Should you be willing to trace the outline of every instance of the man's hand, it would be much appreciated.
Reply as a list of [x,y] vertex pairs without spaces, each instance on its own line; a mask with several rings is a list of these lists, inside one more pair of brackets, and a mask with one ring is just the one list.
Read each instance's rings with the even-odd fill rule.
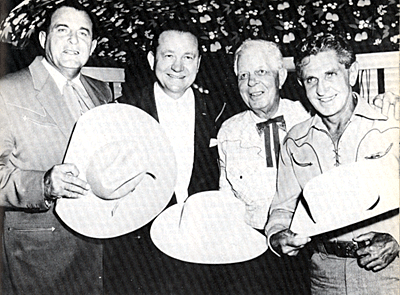
[[311,241],[311,238],[309,237],[300,236],[294,233],[291,230],[287,229],[274,234],[270,238],[270,243],[273,249],[280,254],[285,254],[289,256],[296,256],[301,248],[303,248],[307,243]]
[[375,272],[383,269],[391,263],[396,257],[399,253],[400,247],[396,240],[389,234],[383,233],[370,232],[366,234],[361,235],[354,239],[355,242],[366,242],[367,246],[361,248],[356,252],[359,257],[358,262],[360,266],[368,270],[372,270]]
[[52,200],[60,198],[78,198],[84,195],[86,195],[90,187],[89,187],[88,183],[77,177],[79,174],[77,167],[73,164],[63,164],[59,165],[56,165],[46,172],[44,178],[45,194],[45,198]]
[[395,95],[391,92],[385,92],[387,93],[377,95],[377,96],[373,98],[373,105],[381,109],[381,113],[386,116],[398,120],[400,119],[400,96]]

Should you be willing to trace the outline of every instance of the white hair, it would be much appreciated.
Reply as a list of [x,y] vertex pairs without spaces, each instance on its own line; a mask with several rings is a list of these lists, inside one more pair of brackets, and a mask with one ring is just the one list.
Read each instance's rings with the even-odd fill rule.
[[247,39],[249,40],[244,41],[241,45],[236,51],[234,55],[234,71],[237,76],[238,72],[238,60],[241,54],[245,52],[250,49],[257,48],[263,51],[266,56],[268,56],[268,59],[273,61],[271,64],[276,65],[276,69],[279,70],[283,67],[283,59],[282,54],[277,44],[273,42],[259,39],[255,40]]

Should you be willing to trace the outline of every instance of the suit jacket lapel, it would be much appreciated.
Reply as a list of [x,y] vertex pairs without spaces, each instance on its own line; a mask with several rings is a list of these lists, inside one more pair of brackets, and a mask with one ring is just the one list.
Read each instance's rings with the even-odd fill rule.
[[137,106],[141,109],[145,111],[158,121],[159,121],[155,99],[154,90],[154,84],[150,85],[152,86],[146,87],[141,91],[140,99],[137,102]]
[[68,107],[61,95],[60,91],[57,86],[53,79],[45,68],[41,62],[42,57],[37,57],[34,61],[29,67],[32,76],[34,88],[37,93],[37,98],[45,110],[47,114],[51,117],[62,132],[67,138],[69,138],[73,127],[75,123],[75,121],[71,115],[65,111]]
[[100,105],[106,103],[110,101],[112,97],[111,89],[107,87],[106,88],[104,83],[103,82],[99,83],[95,80],[83,75],[82,74],[80,79],[84,87],[95,106],[99,106]]

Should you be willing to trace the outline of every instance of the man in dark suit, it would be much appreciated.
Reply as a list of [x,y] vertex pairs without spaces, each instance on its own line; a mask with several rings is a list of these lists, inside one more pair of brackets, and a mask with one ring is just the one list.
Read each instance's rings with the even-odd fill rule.
[[[120,103],[129,103],[147,112],[159,122],[167,134],[175,153],[178,170],[174,196],[169,205],[183,202],[191,195],[201,191],[218,190],[219,186],[219,171],[217,159],[218,155],[216,144],[217,121],[222,110],[222,105],[197,89],[193,85],[199,69],[201,60],[199,43],[193,28],[187,27],[179,23],[167,23],[154,38],[152,50],[148,53],[147,57],[150,67],[154,72],[157,80],[143,88],[137,93],[131,96],[120,99]],[[182,290],[182,284],[186,284],[182,276],[187,270],[193,275],[198,271],[197,266],[189,267],[190,263],[184,263],[166,256],[155,247],[150,238],[151,223],[130,234],[109,241],[106,245],[106,274],[107,278],[106,289],[109,293],[127,294],[141,292],[148,294],[174,294],[187,291],[197,283],[193,281]]]
[[[74,164],[61,164],[74,125],[79,116],[89,109],[112,100],[112,93],[107,84],[82,75],[80,71],[95,48],[97,43],[93,34],[93,19],[82,7],[68,1],[56,7],[47,14],[49,18],[39,36],[39,41],[45,52],[45,57],[37,57],[28,68],[4,77],[0,84],[0,204],[5,210],[3,245],[2,294],[103,294],[103,248],[100,242],[80,236],[67,228],[57,217],[54,212],[54,202],[59,198],[82,198],[88,190],[88,184],[79,178],[79,172]],[[71,92],[75,97],[68,96]]]
[[[193,84],[200,66],[201,58],[198,40],[193,29],[176,23],[169,23],[165,25],[154,39],[153,49],[147,55],[148,62],[157,79],[154,83],[146,86],[130,97],[123,97],[120,102],[131,104],[140,108],[148,113],[160,122],[167,134],[175,151],[178,167],[178,176],[175,194],[178,202],[182,202],[190,195],[202,191],[218,189],[218,175],[217,152],[215,143],[216,133],[216,120],[223,107],[218,105],[215,100],[211,100],[210,96],[199,91]],[[185,172],[188,177],[183,176]]]

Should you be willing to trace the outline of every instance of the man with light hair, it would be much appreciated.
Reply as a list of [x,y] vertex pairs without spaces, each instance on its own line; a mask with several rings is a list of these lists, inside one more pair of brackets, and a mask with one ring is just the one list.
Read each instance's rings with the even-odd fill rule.
[[234,71],[238,79],[238,86],[241,97],[249,109],[234,116],[224,122],[218,134],[218,143],[220,162],[220,190],[230,191],[245,203],[246,208],[245,221],[254,228],[263,229],[266,222],[269,207],[275,193],[277,166],[277,160],[280,145],[288,130],[296,124],[308,119],[310,115],[299,101],[292,101],[288,99],[281,98],[279,92],[287,78],[287,70],[284,68],[282,54],[277,44],[273,42],[262,40],[247,40],[236,50],[234,58]]
[[[238,86],[241,97],[249,109],[235,115],[223,123],[218,134],[218,145],[220,169],[220,189],[229,193],[243,201],[245,208],[244,222],[257,229],[262,230],[266,222],[269,208],[276,191],[277,159],[280,145],[287,132],[292,126],[309,118],[309,114],[300,102],[281,98],[279,92],[287,77],[287,70],[284,68],[282,54],[277,44],[263,40],[247,40],[236,50],[234,58],[234,71],[238,79]],[[265,267],[264,285],[268,286],[270,292],[276,294],[290,294],[295,293],[307,294],[309,288],[308,283],[308,267],[304,264],[305,260],[300,256],[281,259],[268,250],[265,254],[246,264],[247,269]]]

